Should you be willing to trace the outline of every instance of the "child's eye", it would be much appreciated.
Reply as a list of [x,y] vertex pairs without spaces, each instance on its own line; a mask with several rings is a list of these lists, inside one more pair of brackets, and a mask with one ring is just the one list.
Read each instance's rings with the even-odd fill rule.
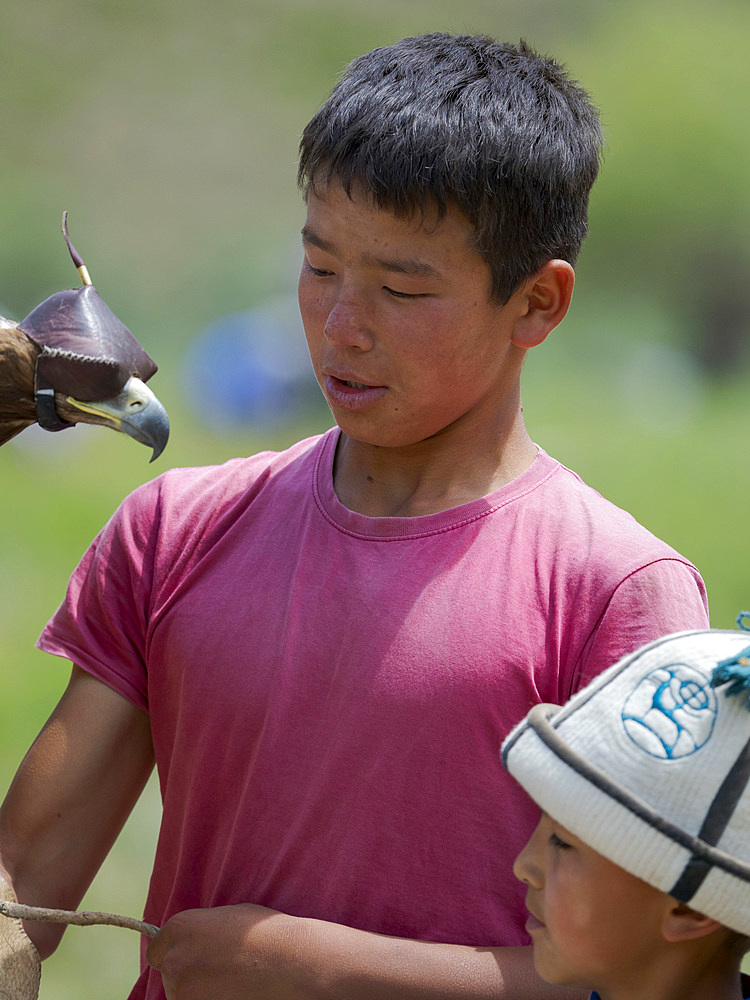
[[306,269],[311,273],[317,277],[325,277],[330,276],[333,272],[323,269],[313,267],[306,259],[305,263]]
[[418,294],[401,292],[387,286],[383,286],[384,290],[393,297],[401,299],[414,299],[422,297],[422,296]]
[[561,838],[554,832],[550,834],[549,841],[552,846],[558,849],[569,849],[572,845],[568,843]]

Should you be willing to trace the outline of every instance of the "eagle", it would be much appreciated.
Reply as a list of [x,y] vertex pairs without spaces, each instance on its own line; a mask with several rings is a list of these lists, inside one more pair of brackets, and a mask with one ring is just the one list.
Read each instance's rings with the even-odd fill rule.
[[35,422],[48,431],[60,431],[82,423],[106,426],[128,435],[152,449],[152,462],[164,451],[169,435],[169,422],[165,408],[145,383],[158,368],[131,332],[108,307],[92,283],[86,266],[69,239],[67,213],[63,213],[62,229],[70,254],[83,286],[54,293],[17,323],[0,316],[0,446]]

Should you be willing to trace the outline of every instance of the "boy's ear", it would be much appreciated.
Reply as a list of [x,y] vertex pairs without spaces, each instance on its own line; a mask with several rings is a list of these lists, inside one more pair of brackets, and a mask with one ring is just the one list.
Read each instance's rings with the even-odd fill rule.
[[575,280],[573,267],[566,261],[555,259],[549,261],[514,294],[519,297],[521,310],[515,324],[512,341],[515,346],[526,349],[536,346],[544,341],[548,335],[564,318],[570,305]]
[[691,940],[704,937],[723,927],[719,922],[705,915],[674,899],[670,899],[668,906],[665,910],[662,925],[662,932],[665,939],[670,942],[677,942]]

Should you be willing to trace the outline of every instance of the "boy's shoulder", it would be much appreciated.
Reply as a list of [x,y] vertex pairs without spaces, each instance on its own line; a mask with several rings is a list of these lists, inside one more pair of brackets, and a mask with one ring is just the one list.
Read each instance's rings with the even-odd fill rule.
[[675,549],[639,522],[633,514],[611,501],[585,482],[578,474],[540,449],[540,458],[549,464],[550,472],[535,500],[538,515],[552,539],[557,539],[562,549],[571,548],[592,553],[596,551],[617,553],[619,558],[654,559],[675,558],[688,563]]
[[[190,565],[236,526],[246,524],[246,514],[251,509],[265,511],[265,529],[270,530],[284,518],[298,514],[306,496],[312,496],[312,481],[318,454],[328,435],[324,434],[302,440],[280,452],[267,451],[209,466],[174,468],[137,488],[124,499],[94,543],[133,553],[151,551],[158,566]],[[283,489],[274,488],[278,482],[283,482]]]
[[248,456],[232,458],[220,464],[190,467],[176,467],[167,471],[133,491],[126,499],[123,506],[135,514],[156,509],[170,517],[189,518],[215,513],[237,502],[247,503],[260,491],[283,474],[286,483],[309,483],[319,447],[330,433],[304,438],[281,451],[262,451]]
[[[558,596],[565,628],[578,664],[578,687],[625,654],[657,636],[682,629],[708,626],[706,588],[696,567],[679,552],[638,522],[633,515],[611,502],[565,466],[555,462],[555,469],[536,501],[540,527],[534,569],[537,578],[549,582],[550,592]],[[564,699],[571,693],[566,690],[560,695]]]

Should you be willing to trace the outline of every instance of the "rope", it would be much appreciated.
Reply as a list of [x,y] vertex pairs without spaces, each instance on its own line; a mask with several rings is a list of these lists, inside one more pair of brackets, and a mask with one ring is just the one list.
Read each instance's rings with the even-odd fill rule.
[[159,928],[153,925],[137,919],[108,913],[85,911],[72,911],[30,906],[0,899],[0,913],[11,918],[25,920],[39,920],[80,926],[103,925],[111,925],[133,930],[149,937],[154,937],[158,932]]

